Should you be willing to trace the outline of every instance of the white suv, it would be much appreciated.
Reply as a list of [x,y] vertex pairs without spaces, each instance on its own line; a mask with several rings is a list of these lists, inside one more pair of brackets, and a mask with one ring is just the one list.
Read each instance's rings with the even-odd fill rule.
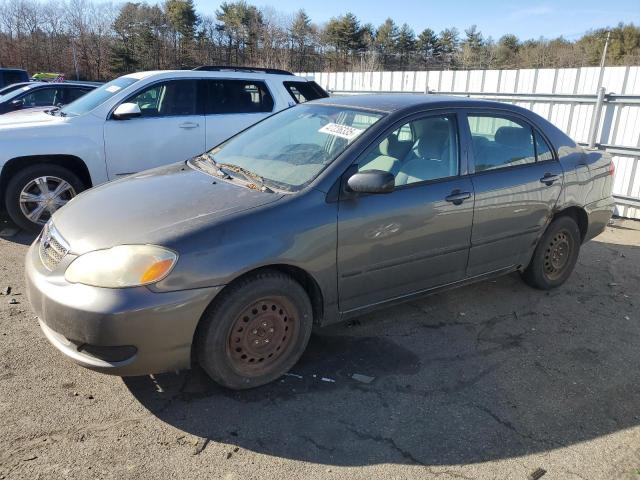
[[163,71],[143,72],[122,76],[104,85],[63,108],[40,112],[18,114],[0,118],[0,189],[2,205],[14,222],[25,229],[37,230],[45,223],[53,212],[82,190],[118,177],[165,164],[190,158],[212,148],[233,135],[272,114],[301,102],[328,95],[315,83],[281,70],[226,67],[200,67],[190,71]]

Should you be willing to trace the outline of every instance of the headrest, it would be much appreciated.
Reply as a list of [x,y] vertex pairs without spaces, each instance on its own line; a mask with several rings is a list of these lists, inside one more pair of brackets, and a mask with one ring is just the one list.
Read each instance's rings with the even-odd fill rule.
[[416,125],[421,124],[422,131],[418,136],[418,140],[414,146],[415,151],[420,158],[435,159],[442,159],[445,154],[446,147],[448,147],[449,139],[449,125],[447,121],[443,119],[425,119],[424,121],[416,122]]
[[521,127],[511,127],[503,126],[498,128],[494,137],[496,142],[505,146],[518,147],[526,146],[531,144],[532,138],[531,132],[529,129]]
[[428,118],[414,122],[414,128],[416,135],[416,139],[420,139],[422,137],[431,135],[437,132],[441,132],[448,133],[448,121],[443,118],[439,118]]
[[398,140],[397,135],[390,135],[381,142],[379,146],[379,150],[382,155],[389,156],[394,158],[399,159],[403,158],[406,154],[411,146],[408,142],[402,142]]

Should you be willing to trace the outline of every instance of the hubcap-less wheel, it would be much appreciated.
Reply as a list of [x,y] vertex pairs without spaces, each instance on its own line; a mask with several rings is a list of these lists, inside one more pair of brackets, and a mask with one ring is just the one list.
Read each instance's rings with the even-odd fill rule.
[[24,216],[36,224],[44,225],[55,211],[65,204],[76,195],[75,189],[66,181],[58,177],[52,176],[42,176],[29,181],[20,192],[19,201],[20,208]]
[[544,272],[549,280],[554,280],[560,277],[563,273],[565,268],[569,262],[573,247],[572,240],[568,231],[561,230],[552,238],[547,247],[544,258]]
[[274,296],[259,300],[241,312],[234,321],[227,343],[227,354],[233,368],[239,374],[245,376],[258,376],[266,373],[277,367],[293,344],[298,333],[299,323],[299,314],[295,306],[285,296]]

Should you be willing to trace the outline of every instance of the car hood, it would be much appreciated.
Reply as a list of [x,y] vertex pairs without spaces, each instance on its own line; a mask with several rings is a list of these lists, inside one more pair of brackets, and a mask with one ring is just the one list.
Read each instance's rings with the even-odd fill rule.
[[66,121],[66,117],[55,116],[45,113],[45,109],[33,108],[35,109],[26,109],[7,113],[0,115],[0,130],[21,127],[26,127],[46,124],[53,125],[63,123]]
[[184,163],[180,163],[143,172],[88,190],[75,198],[54,214],[52,220],[56,229],[69,245],[73,253],[80,254],[121,244],[169,244],[224,217],[279,200],[282,194],[257,191],[238,184],[228,182],[192,168]]

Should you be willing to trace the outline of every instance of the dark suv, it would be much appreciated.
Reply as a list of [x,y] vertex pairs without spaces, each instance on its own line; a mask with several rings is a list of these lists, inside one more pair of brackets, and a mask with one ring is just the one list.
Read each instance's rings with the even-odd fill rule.
[[25,82],[29,81],[29,77],[26,71],[21,69],[16,69],[0,68],[0,88],[8,86],[15,83]]

